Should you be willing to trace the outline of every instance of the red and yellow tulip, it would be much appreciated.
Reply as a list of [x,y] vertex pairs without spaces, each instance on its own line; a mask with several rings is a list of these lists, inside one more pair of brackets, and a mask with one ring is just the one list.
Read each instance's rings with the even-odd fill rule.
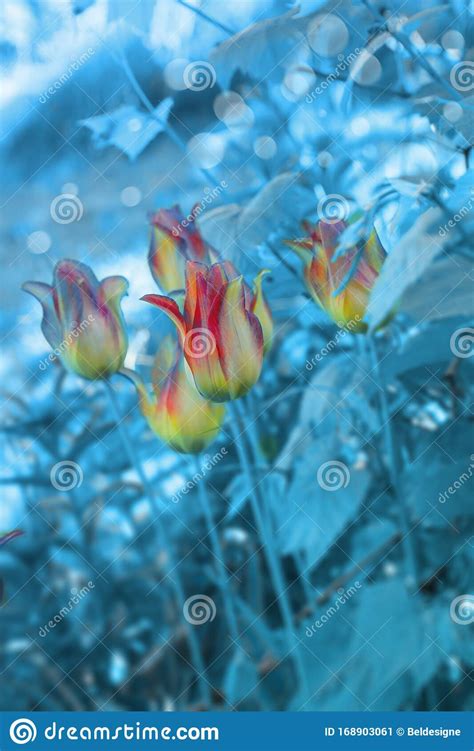
[[321,220],[315,225],[305,222],[304,227],[308,232],[308,237],[287,242],[289,246],[298,253],[304,264],[304,276],[307,289],[317,304],[340,326],[359,333],[367,331],[367,324],[363,321],[366,311],[371,291],[379,275],[386,256],[375,229],[365,239],[339,257],[334,258],[340,236],[349,225],[344,220],[331,222]]
[[183,313],[173,298],[157,295],[146,295],[143,299],[164,311],[176,325],[184,355],[191,371],[197,388],[203,397],[212,401],[222,402],[242,396],[257,382],[262,368],[264,348],[264,333],[269,343],[271,336],[271,318],[268,306],[264,303],[261,288],[261,274],[256,278],[254,295],[229,262],[217,263],[209,266],[188,260],[186,265],[185,294]]
[[184,216],[179,206],[176,205],[169,209],[161,209],[151,216],[151,237],[148,258],[150,270],[155,281],[162,292],[168,294],[183,290],[185,285],[185,266],[187,259],[210,264],[209,247],[195,225],[192,216],[188,217]]
[[142,412],[152,430],[164,441],[177,451],[185,453],[198,453],[205,449],[217,436],[225,416],[225,405],[210,402],[203,398],[197,390],[180,346],[173,343],[167,336],[162,343],[155,361],[155,367],[153,373],[153,395],[152,397],[140,376],[133,371],[122,369],[122,373],[132,380],[138,391],[140,406]]
[[43,309],[42,332],[55,353],[68,369],[87,379],[105,378],[116,372],[123,366],[128,344],[126,329],[120,303],[128,288],[127,280],[120,276],[108,277],[99,282],[89,266],[73,260],[62,260],[55,267],[52,286],[41,282],[26,282],[22,288],[39,300]]

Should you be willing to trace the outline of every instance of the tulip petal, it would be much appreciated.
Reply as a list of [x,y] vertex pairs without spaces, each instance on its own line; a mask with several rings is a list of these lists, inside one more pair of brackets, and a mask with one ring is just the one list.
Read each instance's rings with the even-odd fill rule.
[[318,224],[318,232],[321,239],[320,242],[326,253],[327,258],[331,260],[334,254],[340,236],[349,225],[343,220],[332,222],[328,222],[321,220]]
[[244,282],[241,276],[227,284],[219,313],[218,342],[223,372],[227,378],[230,398],[238,398],[247,392],[259,378],[263,361],[263,335],[262,328],[256,316],[245,308]]
[[65,259],[57,264],[54,271],[54,285],[58,315],[64,335],[76,329],[90,314],[94,315],[98,307],[97,293],[99,288],[99,283],[95,275],[87,265],[73,260]]
[[26,282],[22,285],[22,289],[32,295],[41,303],[43,311],[43,318],[41,326],[42,331],[48,343],[54,349],[60,344],[62,337],[61,328],[55,307],[53,289],[50,285],[40,282]]
[[139,374],[128,368],[122,368],[120,371],[121,374],[133,383],[137,391],[139,399],[141,411],[147,417],[152,415],[154,411],[153,401],[143,380]]
[[151,220],[153,225],[174,238],[178,244],[183,255],[184,259],[202,261],[207,261],[207,249],[206,244],[194,222],[193,216],[187,217],[185,216],[178,205],[174,205],[171,209],[161,209],[154,214]]
[[301,261],[306,264],[310,262],[313,256],[313,241],[310,236],[306,238],[290,240],[285,240],[285,244],[293,251],[297,254]]
[[[140,376],[133,371],[124,369],[120,371],[135,384],[138,392],[141,410],[152,430],[175,450],[184,453],[198,453],[208,446],[220,430],[225,414],[225,407],[204,399],[197,390],[180,347],[174,346],[173,362],[158,389],[154,398],[150,399],[146,388]],[[170,351],[168,343],[165,339],[164,350],[161,346],[156,359],[163,364],[169,360]]]
[[152,230],[148,259],[149,264],[152,275],[156,283],[164,292],[168,293],[184,287],[185,269],[185,257],[183,257],[177,248],[179,240],[155,226]]
[[164,296],[153,294],[147,294],[140,299],[155,306],[167,314],[177,328],[180,339],[184,340],[186,333],[186,324],[177,304],[173,299]]
[[[228,399],[228,388],[221,362],[222,353],[219,347],[218,336],[218,316],[225,289],[224,284],[210,294],[207,279],[199,272],[196,277],[196,298],[192,326],[188,327],[184,349],[185,357],[193,375],[196,386],[204,397],[216,401],[224,401]],[[213,307],[208,306],[211,297]]]
[[271,346],[273,333],[273,322],[270,308],[263,293],[262,284],[263,279],[271,270],[265,269],[258,274],[254,280],[254,292],[252,301],[250,307],[251,312],[257,317],[262,328],[264,343],[264,355],[268,352]]
[[[198,287],[203,292],[203,282],[207,277],[207,266],[198,262],[188,261],[186,264],[186,280],[185,284],[186,288],[184,308],[184,317],[188,325],[192,327],[196,312],[196,307],[198,303]],[[203,297],[205,300],[205,290]]]
[[124,296],[128,294],[129,282],[124,276],[112,276],[104,278],[101,282],[99,288],[98,296],[100,304],[113,308],[115,313],[120,312],[120,302]]

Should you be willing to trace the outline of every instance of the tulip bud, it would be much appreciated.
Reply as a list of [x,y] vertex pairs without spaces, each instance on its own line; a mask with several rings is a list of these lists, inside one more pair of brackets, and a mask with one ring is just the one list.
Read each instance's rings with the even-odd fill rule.
[[132,380],[138,391],[141,410],[152,430],[175,450],[184,453],[200,453],[216,438],[222,424],[225,413],[225,406],[205,400],[197,390],[180,346],[173,345],[168,336],[162,343],[156,359],[153,375],[153,386],[154,394],[152,397],[139,375],[125,368],[121,372]]
[[251,309],[251,297],[246,292],[246,284],[241,276],[233,277],[232,267],[226,263],[217,263],[210,266],[188,261],[186,268],[186,289],[183,314],[172,298],[156,295],[147,295],[142,299],[155,305],[165,312],[176,325],[185,357],[193,376],[197,388],[204,397],[213,401],[222,402],[242,396],[254,385],[260,375],[263,359],[263,335],[262,326],[257,316]]
[[387,255],[374,228],[368,237],[346,252],[335,258],[339,238],[349,224],[343,221],[330,222],[322,220],[315,225],[303,224],[310,234],[307,238],[287,242],[303,261],[306,287],[314,300],[338,325],[355,333],[364,333],[367,329],[367,324],[363,321],[371,292]]
[[206,263],[210,261],[209,248],[196,227],[192,217],[188,218],[183,215],[179,206],[175,206],[170,209],[160,209],[151,218],[152,228],[148,260],[152,276],[162,292],[169,294],[179,290],[183,290],[185,286],[185,267],[187,259]]
[[45,337],[66,368],[87,379],[105,378],[116,372],[123,366],[128,344],[124,320],[120,305],[122,297],[127,293],[128,281],[122,276],[107,277],[99,283],[89,266],[76,261],[64,260],[56,264],[52,286],[39,282],[27,282],[21,287],[40,301],[43,309],[42,331]]
[[262,286],[263,277],[270,272],[267,270],[261,270],[254,281],[253,298],[251,302],[250,309],[256,316],[261,324],[264,342],[264,354],[267,354],[271,347],[273,336],[273,332],[274,326],[271,311],[268,303],[263,293]]

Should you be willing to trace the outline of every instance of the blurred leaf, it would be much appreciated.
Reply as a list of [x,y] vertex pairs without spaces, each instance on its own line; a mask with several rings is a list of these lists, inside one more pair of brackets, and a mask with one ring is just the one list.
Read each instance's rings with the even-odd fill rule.
[[241,651],[237,649],[234,653],[228,665],[224,679],[223,688],[224,693],[231,705],[238,705],[242,700],[249,699],[257,686],[259,681],[258,673],[255,664]]
[[306,44],[302,29],[301,19],[295,19],[295,15],[299,12],[299,8],[294,8],[283,15],[263,20],[253,24],[220,44],[211,55],[211,61],[216,68],[218,79],[223,89],[228,89],[235,73],[239,71],[257,80],[280,76],[283,64],[288,65],[292,60],[297,59],[302,49],[306,49]]
[[139,110],[134,105],[124,105],[115,110],[104,115],[98,115],[78,122],[91,130],[95,146],[101,149],[110,146],[114,146],[123,152],[132,160],[136,159],[154,138],[166,129],[166,124],[173,102],[173,98],[167,97],[151,113]]
[[[384,263],[379,277],[372,290],[366,317],[372,329],[381,324],[393,310],[404,292],[413,284],[417,283],[435,259],[442,251],[447,241],[436,232],[442,223],[443,214],[439,209],[431,208],[419,217],[413,226],[401,239],[391,252]],[[419,294],[423,294],[423,288],[418,287]]]

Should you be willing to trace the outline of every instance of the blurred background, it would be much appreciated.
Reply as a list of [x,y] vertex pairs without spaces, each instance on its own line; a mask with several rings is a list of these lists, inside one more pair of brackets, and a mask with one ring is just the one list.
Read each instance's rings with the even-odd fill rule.
[[[3,603],[0,612],[1,710],[169,709],[282,710],[472,709],[473,619],[472,437],[473,271],[472,127],[474,106],[473,17],[467,1],[341,2],[255,0],[3,0],[0,10],[2,204],[1,241],[3,268],[1,474],[0,557]],[[151,432],[139,410],[133,386],[118,376],[112,379],[123,423],[158,504],[162,532],[152,524],[158,511],[129,457],[102,382],[85,382],[62,368],[40,331],[41,307],[20,289],[27,279],[51,283],[53,266],[64,257],[90,264],[99,279],[120,273],[131,283],[123,305],[130,341],[126,364],[148,379],[157,345],[173,327],[139,298],[158,291],[147,264],[150,213],[176,204],[186,213],[199,206],[197,224],[204,237],[250,281],[261,267],[271,271],[265,287],[276,330],[259,382],[227,417],[217,440],[200,457],[178,454]],[[323,219],[327,210],[357,215],[338,252],[357,245],[375,226],[388,256],[367,308],[368,335],[343,331],[307,294],[300,262],[284,241],[308,235],[301,222]],[[177,562],[185,603],[175,599],[171,562]],[[206,523],[205,503],[211,507],[214,525]],[[215,560],[215,534],[223,557]]]

